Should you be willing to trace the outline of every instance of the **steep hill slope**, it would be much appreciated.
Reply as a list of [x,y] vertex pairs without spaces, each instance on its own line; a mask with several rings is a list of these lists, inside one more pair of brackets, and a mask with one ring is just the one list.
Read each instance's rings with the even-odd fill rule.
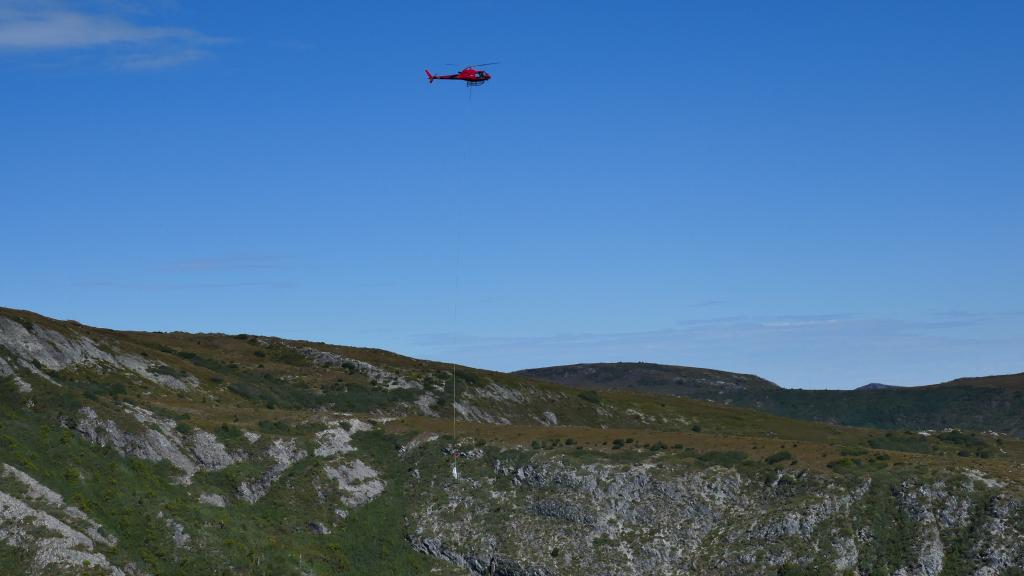
[[[24,311],[0,309],[0,572],[15,574],[486,574],[499,575],[610,574],[1009,574],[1024,567],[1024,442],[996,435],[953,432],[932,435],[859,429],[789,419],[721,404],[621,390],[580,390],[523,377],[460,367],[453,384],[449,366],[381,351],[248,335],[118,332],[53,320]],[[452,453],[458,453],[459,479],[451,475]]]
[[571,386],[598,389],[627,389],[715,401],[737,406],[751,407],[787,417],[856,426],[865,426],[894,429],[935,430],[959,428],[981,431],[994,431],[1024,437],[1024,374],[966,378],[931,386],[901,387],[872,384],[853,390],[802,390],[782,388],[755,376],[692,368],[641,363],[619,363],[615,364],[584,364],[524,370],[517,373]]

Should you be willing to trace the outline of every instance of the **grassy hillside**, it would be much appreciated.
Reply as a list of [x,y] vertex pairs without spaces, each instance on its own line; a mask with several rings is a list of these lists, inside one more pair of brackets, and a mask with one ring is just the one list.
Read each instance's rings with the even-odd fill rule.
[[[1024,442],[998,435],[961,432],[928,435],[850,427],[788,418],[746,408],[626,389],[584,390],[517,375],[459,367],[453,384],[450,366],[381,351],[251,335],[121,332],[57,321],[24,311],[0,309],[0,565],[29,574],[556,574],[771,573],[839,561],[803,541],[840,528],[844,520],[817,512],[822,490],[880,523],[874,539],[850,536],[867,570],[907,564],[930,533],[907,530],[904,547],[888,553],[874,545],[917,502],[909,487],[933,482],[967,505],[985,497],[1016,498],[1020,491]],[[723,532],[675,533],[682,527],[700,524],[713,509],[723,524],[750,525],[752,510],[777,541],[778,549],[762,549],[764,538],[740,541]],[[676,516],[652,523],[646,507],[664,498],[675,499]],[[700,537],[702,551],[688,553],[695,567],[678,565],[683,550],[670,543]],[[817,516],[807,535],[784,528],[792,514]],[[964,537],[972,546],[1013,546],[977,530]],[[755,563],[715,565],[716,554],[729,550],[729,558],[760,557]],[[648,538],[669,547],[639,564],[630,560],[650,553]],[[968,547],[946,557],[977,565]],[[746,390],[771,391],[771,384],[749,378]],[[880,492],[860,491],[866,480],[884,487]],[[744,510],[729,505],[734,498],[750,498]],[[456,452],[461,479],[450,475]],[[952,526],[939,535],[954,542]]]
[[980,431],[993,431],[1024,437],[1024,374],[966,378],[931,386],[909,387],[869,386],[847,391],[786,389],[754,376],[690,368],[640,363],[588,364],[524,370],[519,373],[553,382],[579,387],[598,389],[627,389],[716,401],[736,406],[750,407],[786,417],[848,425],[895,429],[936,430],[959,428]]

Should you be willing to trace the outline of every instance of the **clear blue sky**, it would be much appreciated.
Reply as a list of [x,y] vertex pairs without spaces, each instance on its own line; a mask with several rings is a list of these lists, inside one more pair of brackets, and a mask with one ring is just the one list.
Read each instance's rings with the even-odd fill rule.
[[[585,361],[646,360],[757,373],[787,386],[841,388],[871,382],[920,385],[961,376],[1024,371],[1024,6],[1018,2],[552,2],[548,1],[330,2],[0,2],[0,194],[4,243],[0,304],[112,328],[260,333],[366,346],[500,370]],[[454,83],[427,83],[423,71],[497,60],[491,83],[472,92]]]

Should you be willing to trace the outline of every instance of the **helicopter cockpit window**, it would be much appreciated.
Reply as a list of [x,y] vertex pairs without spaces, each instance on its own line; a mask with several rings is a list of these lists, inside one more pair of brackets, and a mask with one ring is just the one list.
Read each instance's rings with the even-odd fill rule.
[[476,75],[477,75],[478,78],[483,78],[485,73],[481,71],[478,71]]

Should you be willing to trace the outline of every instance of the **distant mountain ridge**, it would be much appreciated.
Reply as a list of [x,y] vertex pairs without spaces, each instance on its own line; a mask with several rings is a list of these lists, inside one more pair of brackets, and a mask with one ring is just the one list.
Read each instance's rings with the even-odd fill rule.
[[880,383],[871,383],[864,385],[857,388],[854,390],[877,390],[898,388],[898,386],[889,385]]
[[627,389],[704,399],[712,399],[744,392],[776,390],[781,388],[776,384],[758,376],[710,369],[639,362],[619,362],[615,363],[580,364],[521,370],[517,374],[552,381],[562,384],[582,388],[613,389]]
[[959,428],[1024,436],[1024,373],[962,378],[934,385],[906,387],[872,383],[853,390],[807,390],[783,388],[758,376],[717,370],[646,363],[609,363],[605,364],[581,364],[522,370],[518,374],[575,387],[599,389],[624,389],[713,401],[758,409],[786,417],[848,425],[885,428],[934,429]]

